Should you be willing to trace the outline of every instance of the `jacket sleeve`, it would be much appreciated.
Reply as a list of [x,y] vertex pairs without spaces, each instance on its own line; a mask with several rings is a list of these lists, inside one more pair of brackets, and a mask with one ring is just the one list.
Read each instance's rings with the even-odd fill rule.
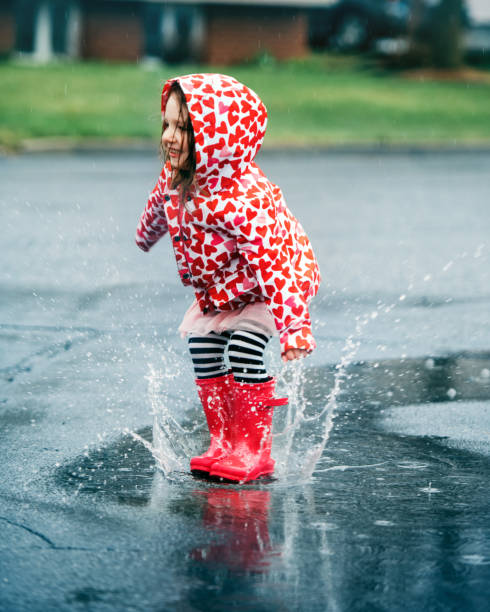
[[165,168],[161,174],[149,198],[138,224],[135,238],[137,246],[146,252],[163,236],[168,232],[168,225],[164,207],[163,188],[165,177]]
[[316,346],[312,333],[306,297],[298,285],[298,281],[290,255],[293,243],[291,235],[284,228],[277,225],[275,208],[272,204],[269,206],[257,208],[245,204],[240,211],[228,217],[226,223],[227,229],[235,235],[239,252],[247,261],[256,278],[269,310],[273,316],[279,334],[282,353],[292,348],[298,348],[311,352]]

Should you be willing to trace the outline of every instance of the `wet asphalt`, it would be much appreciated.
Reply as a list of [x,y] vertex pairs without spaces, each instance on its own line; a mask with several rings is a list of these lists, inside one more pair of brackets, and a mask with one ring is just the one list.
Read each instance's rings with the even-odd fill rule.
[[[309,421],[297,432],[288,457],[282,436],[277,437],[278,478],[274,482],[245,486],[228,486],[196,480],[186,472],[186,435],[174,427],[176,465],[165,474],[149,451],[127,432],[136,432],[150,442],[170,409],[176,420],[201,418],[185,347],[175,330],[192,296],[179,283],[169,243],[165,240],[146,255],[132,241],[137,220],[158,174],[158,159],[147,154],[83,153],[0,157],[0,203],[2,251],[0,315],[0,610],[485,610],[490,596],[490,543],[488,486],[490,474],[490,154],[263,154],[258,163],[282,187],[290,206],[309,234],[322,267],[323,287],[311,309],[319,349],[302,364],[299,384]],[[333,428],[319,430],[317,417],[328,402],[342,358],[349,355],[334,404],[330,404]],[[324,436],[325,448],[310,477],[303,468],[309,446]],[[288,381],[298,372],[294,365],[283,371],[273,342],[268,357],[271,371]],[[202,430],[191,443],[205,443]],[[160,380],[157,397],[150,390]]]

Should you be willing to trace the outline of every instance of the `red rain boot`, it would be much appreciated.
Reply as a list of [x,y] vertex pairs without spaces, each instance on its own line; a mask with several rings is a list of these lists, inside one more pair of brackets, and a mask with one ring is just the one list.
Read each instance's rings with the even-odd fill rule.
[[198,392],[205,414],[211,438],[210,446],[206,452],[199,456],[193,457],[190,462],[191,471],[208,473],[212,464],[216,461],[224,457],[231,452],[230,427],[230,415],[233,374],[209,379],[197,379]]
[[232,435],[231,439],[233,448],[232,453],[214,463],[209,471],[210,476],[220,477],[231,481],[246,482],[256,479],[261,476],[273,473],[275,463],[271,456],[273,406],[283,405],[288,403],[287,398],[274,398],[275,379],[262,383],[233,383],[233,398]]

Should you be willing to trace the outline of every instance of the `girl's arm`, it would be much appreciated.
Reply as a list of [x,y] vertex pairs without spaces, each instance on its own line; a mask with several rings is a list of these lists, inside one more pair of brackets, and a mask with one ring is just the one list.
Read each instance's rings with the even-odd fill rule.
[[[245,257],[256,278],[267,305],[274,318],[280,336],[281,354],[289,359],[298,357],[302,354],[311,352],[316,346],[312,333],[306,298],[303,291],[298,287],[296,275],[287,251],[288,236],[277,236],[275,213],[274,207],[260,208],[245,208],[241,211],[228,216],[225,225],[228,231],[232,230],[236,237],[239,253]],[[254,212],[258,214],[251,218]]]
[[168,231],[168,226],[164,208],[163,187],[165,183],[165,168],[161,174],[155,187],[149,197],[148,201],[139,221],[135,237],[136,243],[143,251],[149,251],[152,246]]

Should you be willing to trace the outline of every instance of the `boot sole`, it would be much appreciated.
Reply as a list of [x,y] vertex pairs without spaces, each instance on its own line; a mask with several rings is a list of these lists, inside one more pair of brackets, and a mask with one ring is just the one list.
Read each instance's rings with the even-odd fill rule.
[[265,474],[249,479],[245,481],[241,480],[236,480],[228,478],[222,476],[212,475],[208,475],[207,480],[213,482],[223,484],[232,484],[236,485],[243,484],[251,484],[259,482],[265,484],[271,483],[277,480],[272,473],[268,474]]
[[224,479],[230,482],[247,482],[255,480],[265,476],[269,476],[273,475],[275,462],[272,459],[266,466],[258,470],[252,470],[249,472],[233,472],[225,470],[215,470],[211,469],[209,474],[210,478]]
[[192,470],[191,468],[191,474],[195,476],[201,477],[205,476],[209,476],[209,470],[206,470],[193,468]]

